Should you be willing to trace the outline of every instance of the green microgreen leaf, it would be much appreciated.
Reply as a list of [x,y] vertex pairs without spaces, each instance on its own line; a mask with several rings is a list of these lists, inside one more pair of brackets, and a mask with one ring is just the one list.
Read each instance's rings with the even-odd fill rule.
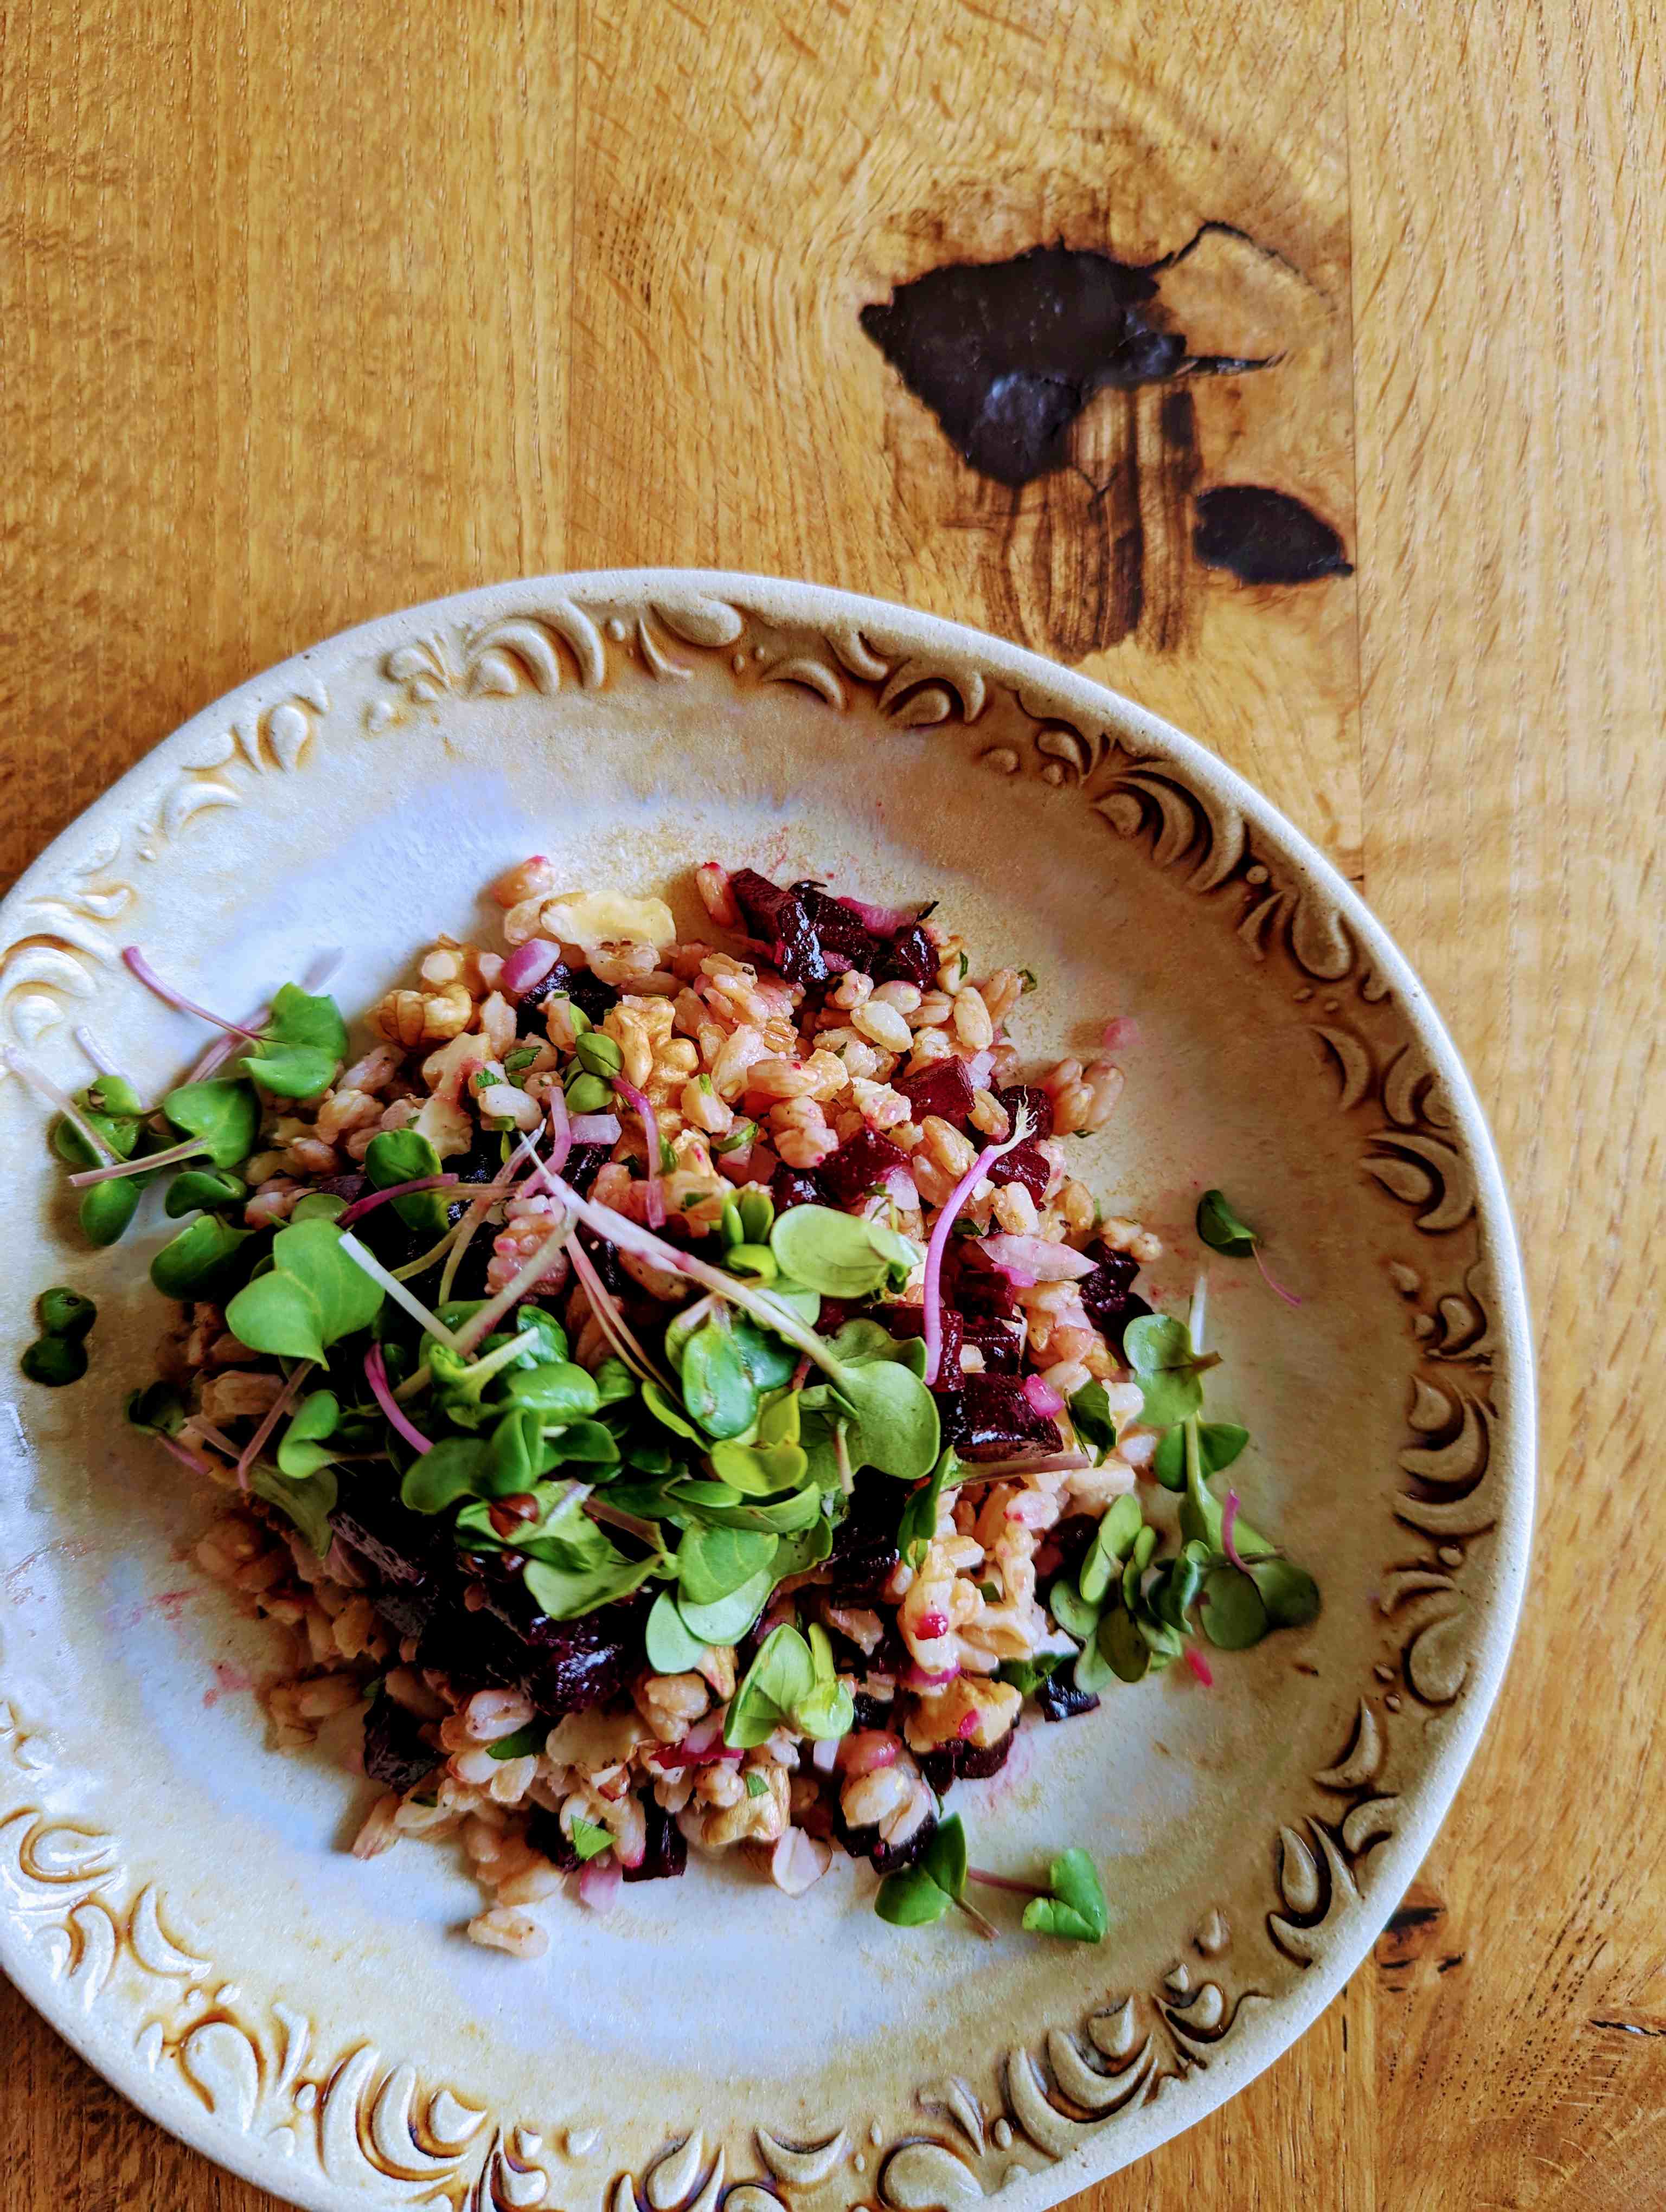
[[1205,1192],[1196,1209],[1195,1227],[1201,1240],[1212,1249],[1233,1256],[1250,1256],[1258,1240],[1256,1233],[1237,1216],[1223,1193],[1215,1188]]
[[337,1484],[334,1471],[325,1468],[302,1480],[292,1480],[264,1462],[257,1462],[249,1472],[250,1492],[277,1507],[294,1522],[312,1551],[321,1559],[328,1553],[331,1540],[330,1516],[337,1500]]
[[435,1515],[465,1497],[483,1496],[490,1462],[490,1447],[484,1437],[452,1437],[441,1440],[426,1454],[415,1458],[402,1479],[400,1493],[403,1503],[414,1511]]
[[[897,1261],[897,1248],[905,1243],[885,1227],[826,1206],[806,1205],[792,1207],[775,1219],[769,1232],[769,1247],[782,1273],[793,1281],[822,1294],[843,1299],[859,1298],[878,1291]],[[909,1266],[913,1263],[913,1247],[906,1247]]]
[[[1249,1431],[1236,1424],[1199,1424],[1199,1442],[1205,1478],[1229,1467],[1241,1454],[1249,1442]],[[1158,1480],[1170,1491],[1180,1492],[1186,1487],[1184,1428],[1180,1425],[1168,1430],[1160,1439],[1152,1463]]]
[[676,1674],[696,1670],[704,1656],[708,1647],[688,1629],[669,1590],[662,1590],[655,1598],[648,1617],[645,1635],[646,1651],[650,1666],[660,1674]]
[[82,1232],[91,1244],[101,1248],[117,1243],[131,1224],[149,1178],[137,1176],[88,1187],[82,1193],[77,1216]]
[[502,1391],[504,1402],[538,1412],[545,1425],[589,1420],[600,1410],[602,1400],[595,1378],[575,1363],[563,1360],[522,1369],[511,1369],[503,1377]]
[[246,1202],[250,1194],[247,1185],[237,1176],[216,1170],[188,1169],[173,1176],[164,1200],[164,1211],[169,1218],[179,1218],[196,1211],[216,1212]]
[[46,1388],[60,1388],[79,1380],[87,1371],[89,1358],[84,1344],[80,1339],[46,1334],[28,1346],[20,1358],[20,1366],[26,1378]]
[[228,1304],[226,1323],[241,1342],[261,1352],[323,1361],[326,1346],[373,1322],[382,1304],[383,1290],[341,1249],[341,1233],[331,1222],[316,1218],[295,1224],[280,1231],[273,1243],[273,1270],[252,1280]]
[[77,1342],[87,1336],[98,1316],[95,1302],[68,1286],[54,1286],[41,1293],[36,1302],[36,1313],[43,1334]]
[[763,1774],[754,1770],[748,1770],[744,1778],[747,1797],[755,1800],[768,1796],[768,1784]]
[[1088,1853],[1079,1849],[1071,1849],[1051,1862],[1049,1875],[1049,1897],[1032,1899],[1025,1909],[1022,1924],[1025,1929],[1064,1939],[1096,1944],[1102,1941],[1108,1927],[1108,1909],[1097,1872]]
[[340,1419],[340,1405],[336,1395],[326,1389],[310,1394],[297,1405],[275,1455],[280,1473],[295,1479],[311,1476],[339,1455],[340,1446],[331,1447],[323,1441],[334,1434]]
[[186,1418],[186,1411],[181,1394],[173,1383],[157,1382],[131,1393],[125,1406],[127,1421],[140,1431],[171,1437],[178,1434]]
[[778,1578],[772,1564],[728,1595],[708,1604],[678,1598],[678,1611],[687,1628],[708,1644],[719,1646],[736,1644],[755,1622],[765,1606]]
[[1144,1523],[1138,1499],[1130,1493],[1116,1497],[1099,1522],[1092,1543],[1084,1559],[1079,1575],[1078,1587],[1081,1597],[1088,1605],[1101,1606],[1109,1591],[1114,1577],[1120,1581],[1118,1571],[1129,1556]]
[[1098,1601],[1084,1599],[1076,1586],[1061,1577],[1052,1584],[1047,1597],[1048,1607],[1064,1632],[1086,1644],[1091,1639],[1097,1628],[1102,1607]]
[[552,1724],[547,1718],[536,1717],[513,1733],[489,1743],[486,1747],[490,1757],[498,1761],[542,1754]]
[[185,1135],[200,1139],[214,1167],[222,1170],[236,1167],[252,1151],[258,1130],[260,1109],[254,1091],[248,1083],[226,1079],[212,1079],[179,1086],[167,1094],[161,1103],[165,1117]]
[[152,1285],[162,1296],[180,1300],[222,1296],[241,1273],[243,1249],[258,1232],[240,1229],[211,1213],[200,1213],[153,1256],[149,1273]]
[[[1265,1605],[1270,1625],[1275,1629],[1307,1626],[1321,1612],[1321,1594],[1313,1576],[1295,1564],[1281,1558],[1252,1561],[1248,1570]],[[1241,1556],[1247,1549],[1241,1521],[1237,1540]]]
[[689,1339],[683,1350],[679,1375],[684,1407],[689,1416],[713,1438],[723,1439],[739,1437],[750,1429],[757,1415],[757,1389],[727,1314],[718,1312]]
[[959,1480],[960,1464],[952,1447],[944,1450],[937,1461],[929,1480],[910,1495],[899,1523],[898,1548],[903,1561],[916,1571],[923,1565],[928,1547],[935,1537],[941,1496],[945,1486],[952,1486]]
[[895,1363],[877,1360],[870,1364],[845,1368],[834,1387],[836,1396],[855,1418],[855,1427],[848,1440],[854,1466],[871,1466],[903,1480],[918,1480],[932,1472],[941,1449],[939,1411],[933,1395],[909,1368]]
[[[373,1137],[363,1158],[364,1170],[373,1186],[380,1190],[442,1173],[441,1158],[430,1140],[412,1127],[379,1133]],[[443,1236],[447,1224],[446,1193],[438,1190],[406,1194],[390,1201],[396,1214],[427,1246]]]
[[1165,1428],[1196,1414],[1203,1401],[1199,1370],[1216,1363],[1216,1354],[1198,1355],[1184,1323],[1170,1315],[1140,1316],[1128,1324],[1123,1335],[1123,1350],[1140,1385],[1144,1400],[1142,1416],[1147,1425]]
[[680,1605],[686,1613],[687,1606],[710,1606],[735,1594],[770,1567],[776,1549],[773,1537],[766,1534],[718,1528],[690,1529],[684,1535],[677,1553]]
[[310,995],[294,984],[284,984],[276,994],[260,1045],[242,1057],[240,1070],[272,1094],[292,1098],[312,1098],[327,1089],[347,1051],[347,1029],[332,998]]
[[1073,1425],[1082,1440],[1103,1453],[1114,1449],[1116,1440],[1116,1425],[1110,1412],[1107,1391],[1103,1382],[1091,1382],[1074,1393],[1067,1403]]
[[1226,1564],[1215,1568],[1205,1579],[1200,1618],[1204,1636],[1217,1648],[1230,1650],[1247,1649],[1262,1640],[1271,1626],[1265,1604],[1252,1577]]

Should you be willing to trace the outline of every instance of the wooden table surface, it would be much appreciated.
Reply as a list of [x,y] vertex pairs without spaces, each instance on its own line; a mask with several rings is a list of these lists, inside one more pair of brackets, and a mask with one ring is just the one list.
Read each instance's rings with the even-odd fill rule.
[[[642,562],[718,563],[846,584],[987,624],[1083,666],[1177,719],[1252,776],[1358,880],[1434,990],[1493,1118],[1520,1213],[1541,1356],[1543,1513],[1523,1638],[1481,1755],[1410,1899],[1345,1994],[1297,2047],[1215,2118],[1093,2194],[1104,2206],[1632,2212],[1666,2203],[1666,1948],[1654,1753],[1666,1658],[1657,1628],[1666,1547],[1663,1092],[1666,392],[1662,23],[1652,0],[357,0],[6,1],[0,8],[0,863],[7,879],[115,775],[218,692],[313,640],[383,610],[516,573]],[[920,294],[864,324],[860,311],[944,264],[1003,264],[1037,244],[1159,272],[1140,332],[1184,332],[1138,386],[1104,389],[1056,432],[972,435],[970,466],[891,362]],[[131,2112],[0,1984],[0,2192],[9,2212],[252,2212],[276,2201],[219,2173]],[[1029,360],[1017,289],[1085,268],[1063,258],[978,281],[1015,362]],[[1262,486],[1258,538],[1213,490]]]

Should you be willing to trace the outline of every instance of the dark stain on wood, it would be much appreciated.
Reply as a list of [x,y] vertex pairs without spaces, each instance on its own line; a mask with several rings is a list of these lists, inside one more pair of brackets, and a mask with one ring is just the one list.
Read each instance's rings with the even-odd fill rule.
[[[860,325],[970,469],[1007,496],[986,498],[976,520],[999,531],[1000,558],[988,564],[994,620],[1016,635],[1030,635],[1042,611],[1048,647],[1073,661],[1134,635],[1160,651],[1176,651],[1191,635],[1203,542],[1225,548],[1243,535],[1231,500],[1213,522],[1197,495],[1202,471],[1194,381],[1273,368],[1280,356],[1193,351],[1162,283],[1206,241],[1233,240],[1252,265],[1277,265],[1290,282],[1300,274],[1230,226],[1207,223],[1175,252],[1147,264],[1125,263],[1100,250],[1041,244],[1000,261],[945,260],[860,310]],[[1348,571],[1336,534],[1292,499],[1286,504],[1329,541],[1316,544],[1290,520],[1263,517],[1243,559],[1292,582]]]
[[1450,1958],[1442,1942],[1447,1914],[1444,1902],[1430,1889],[1415,1884],[1386,1923],[1374,1948],[1374,1960],[1389,1978],[1389,1987],[1402,1990],[1408,1984],[1395,1977],[1437,1954]]
[[1197,522],[1193,542],[1197,558],[1210,566],[1229,569],[1246,584],[1294,585],[1353,573],[1337,532],[1298,498],[1260,484],[1221,485],[1202,493],[1196,501]]

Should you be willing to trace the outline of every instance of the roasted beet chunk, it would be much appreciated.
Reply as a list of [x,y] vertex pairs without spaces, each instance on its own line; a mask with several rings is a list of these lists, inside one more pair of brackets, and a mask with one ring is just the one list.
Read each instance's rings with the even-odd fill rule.
[[644,1856],[638,1866],[623,1868],[623,1881],[634,1882],[679,1876],[684,1873],[687,1861],[687,1843],[673,1816],[659,1806],[650,1791],[643,1793],[641,1801],[645,1814],[646,1836]]
[[1016,1723],[989,1747],[977,1747],[964,1741],[952,1742],[918,1757],[921,1774],[939,1797],[946,1795],[956,1779],[984,1780],[1000,1771],[1007,1761],[1016,1735]]
[[954,1056],[931,1063],[915,1074],[897,1079],[894,1086],[911,1102],[913,1120],[918,1123],[927,1114],[935,1115],[959,1127],[970,1115],[976,1093],[965,1061]]
[[791,890],[803,906],[830,973],[854,969],[873,975],[883,949],[881,941],[868,929],[854,909],[812,879],[793,883]]
[[1004,1319],[1017,1316],[1018,1310],[1016,1292],[1005,1274],[980,1261],[969,1249],[956,1249],[965,1242],[951,1237],[945,1264],[944,1294],[967,1318]]
[[832,1835],[853,1858],[866,1858],[881,1876],[916,1863],[925,1853],[939,1826],[935,1815],[928,1813],[911,1835],[897,1845],[886,1844],[875,1826],[852,1828],[844,1820],[836,1796],[832,1801]]
[[831,1593],[841,1603],[863,1603],[877,1596],[888,1577],[899,1563],[898,1531],[906,1494],[893,1479],[871,1469],[857,1474],[846,1516],[835,1530],[829,1565]]
[[372,1699],[364,1720],[364,1770],[368,1778],[404,1796],[444,1762],[445,1753],[435,1750],[423,1740],[419,1719],[382,1690]]
[[953,1446],[963,1461],[996,1461],[1022,1454],[1055,1452],[1061,1448],[1060,1431],[1053,1419],[1034,1412],[1017,1380],[1004,1375],[963,1375],[957,1388],[934,1392],[941,1417],[943,1443]]
[[1013,1085],[998,1091],[995,1096],[1009,1116],[1009,1126],[1021,1107],[1027,1109],[1031,1124],[1030,1133],[1032,1138],[1044,1138],[1052,1135],[1054,1129],[1053,1107],[1050,1094],[1037,1085]]
[[1139,1264],[1129,1254],[1113,1251],[1100,1240],[1091,1248],[1089,1255],[1097,1262],[1093,1273],[1080,1279],[1078,1286],[1085,1310],[1095,1327],[1100,1330],[1113,1348],[1120,1351],[1123,1332],[1129,1321],[1152,1312],[1152,1309],[1130,1288]]
[[827,1204],[827,1192],[817,1176],[808,1171],[793,1170],[779,1164],[773,1172],[769,1185],[770,1194],[777,1213],[784,1212],[798,1204]]
[[731,876],[730,885],[752,935],[769,946],[772,963],[786,981],[805,985],[825,982],[831,972],[824,958],[820,944],[802,902],[790,891],[781,889],[755,871],[745,868]]
[[600,1168],[610,1158],[611,1147],[605,1145],[592,1144],[574,1146],[562,1170],[562,1177],[581,1195],[587,1195]]
[[1075,1679],[1075,1662],[1073,1657],[1056,1668],[1038,1685],[1035,1693],[1036,1702],[1046,1723],[1058,1723],[1097,1709],[1100,1702],[1098,1695],[1078,1688]]
[[[941,1334],[939,1373],[951,1378],[960,1374],[960,1352],[968,1339],[961,1316],[952,1306],[940,1308]],[[923,1308],[896,1306],[879,1309],[875,1316],[900,1342],[924,1335]]]
[[939,957],[923,927],[915,923],[900,932],[882,951],[878,967],[873,971],[877,981],[902,981],[910,982],[925,993],[933,988]]
[[[509,1624],[521,1644],[515,1680],[543,1712],[554,1717],[587,1710],[623,1694],[641,1662],[641,1615],[626,1607],[610,1607],[579,1619],[558,1622],[538,1613],[525,1623],[511,1618]],[[503,1595],[514,1593],[507,1612],[518,1612],[525,1585],[508,1585],[488,1601],[496,1610]],[[477,1613],[469,1617],[477,1624],[483,1616]]]
[[1032,1139],[1024,1142],[994,1163],[989,1170],[990,1179],[997,1184],[1021,1183],[1038,1206],[1043,1199],[1052,1170],[1037,1142]]
[[542,1011],[546,1000],[554,996],[567,996],[594,1024],[599,1024],[617,1001],[617,992],[587,969],[575,969],[558,959],[547,975],[521,996],[517,1003],[517,1024],[520,1034],[543,1033],[545,1026]]
[[1000,1320],[991,1317],[966,1317],[961,1322],[965,1344],[976,1349],[982,1355],[984,1372],[1017,1374],[1021,1364],[1021,1349],[1018,1337]]
[[894,1168],[907,1166],[908,1155],[889,1138],[865,1127],[848,1139],[821,1164],[818,1174],[839,1205],[847,1206],[883,1187],[886,1175]]

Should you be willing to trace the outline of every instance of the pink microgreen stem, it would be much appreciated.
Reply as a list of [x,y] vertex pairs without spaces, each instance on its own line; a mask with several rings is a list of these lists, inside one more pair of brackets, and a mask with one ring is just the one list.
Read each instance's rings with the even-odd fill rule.
[[985,1148],[955,1187],[936,1218],[928,1243],[923,1277],[923,1330],[927,1355],[924,1381],[928,1387],[936,1382],[941,1362],[943,1340],[940,1280],[942,1263],[954,1222],[993,1164],[1031,1136],[1031,1121],[1027,1111],[1021,1108],[1014,1117],[1012,1130],[1006,1139]]
[[599,1523],[615,1528],[630,1534],[657,1553],[664,1548],[654,1524],[641,1517],[592,1496],[585,1500],[582,1510],[587,1516]]
[[627,1324],[615,1299],[602,1282],[593,1262],[574,1237],[567,1246],[575,1278],[582,1286],[598,1322],[612,1351],[640,1379],[658,1381],[668,1389],[672,1387],[660,1370],[657,1368]]
[[1046,1897],[1049,1893],[1045,1887],[969,1865],[966,1871],[967,1881],[1032,1899]]
[[1252,1255],[1265,1283],[1274,1294],[1292,1309],[1299,1308],[1303,1299],[1280,1284],[1271,1273],[1262,1257],[1258,1242],[1252,1249]]
[[375,1342],[365,1354],[364,1370],[368,1384],[380,1409],[394,1430],[413,1450],[424,1455],[432,1449],[432,1442],[410,1421],[396,1401],[388,1382],[382,1346]]
[[1208,1664],[1194,1645],[1188,1644],[1185,1652],[1186,1662],[1191,1672],[1203,1687],[1213,1687],[1214,1678]]
[[1231,1564],[1242,1571],[1245,1570],[1245,1563],[1238,1553],[1234,1540],[1234,1528],[1240,1510],[1240,1499],[1235,1490],[1229,1490],[1224,1509],[1221,1529],[1221,1546],[1223,1553]]
[[80,1171],[68,1177],[71,1187],[78,1188],[143,1174],[149,1174],[202,1156],[210,1149],[203,1139],[190,1139],[169,1148],[101,1168]]
[[112,1058],[87,1026],[76,1025],[72,1031],[76,1042],[100,1073],[109,1076],[118,1075],[120,1072]]
[[953,1901],[971,1923],[978,1934],[984,1940],[993,1942],[998,1940],[998,1931],[993,1923],[975,1906],[962,1896]]
[[456,1185],[459,1179],[454,1172],[446,1172],[434,1176],[416,1179],[374,1191],[355,1200],[337,1218],[337,1227],[344,1229],[366,1214],[384,1204],[403,1196]]
[[98,1157],[119,1169],[123,1165],[107,1144],[101,1139],[64,1091],[15,1047],[7,1047],[3,1054],[4,1065],[30,1088],[59,1111]]
[[168,1452],[183,1464],[198,1474],[212,1478],[215,1471],[208,1462],[167,1436],[159,1434],[157,1439]]
[[165,1002],[179,1011],[191,1014],[253,1045],[262,1042],[258,1032],[221,1017],[184,996],[158,975],[137,945],[122,947],[121,958],[136,978]]
[[293,1403],[304,1381],[312,1371],[315,1363],[302,1359],[289,1376],[281,1393],[259,1425],[237,1461],[237,1474],[240,1488],[247,1491],[249,1474],[262,1449],[279,1421]]
[[970,1464],[964,1468],[959,1480],[961,1486],[993,1480],[1003,1480],[1037,1473],[1065,1473],[1086,1470],[1095,1463],[1085,1451],[1061,1451],[1049,1454],[1020,1456],[1000,1462]]
[[223,1454],[234,1464],[240,1457],[241,1448],[214,1424],[199,1413],[191,1416],[189,1425],[195,1435]]

